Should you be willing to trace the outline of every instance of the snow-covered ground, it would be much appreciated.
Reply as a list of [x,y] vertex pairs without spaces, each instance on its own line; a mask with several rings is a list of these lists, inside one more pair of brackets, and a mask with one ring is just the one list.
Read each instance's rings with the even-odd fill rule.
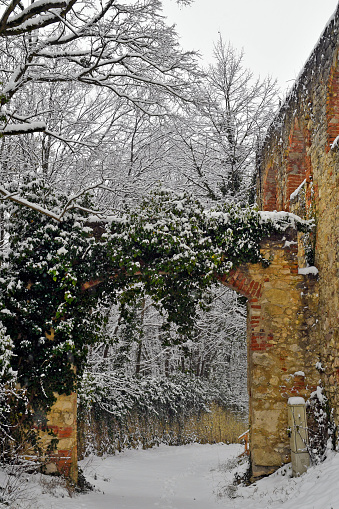
[[23,507],[33,509],[220,509],[296,509],[339,509],[339,491],[338,487],[339,454],[330,452],[328,458],[323,464],[310,468],[308,472],[299,478],[290,478],[290,466],[283,468],[271,476],[261,480],[250,486],[234,486],[232,482],[236,472],[244,471],[246,467],[244,460],[239,460],[238,456],[243,450],[242,446],[221,444],[209,445],[192,444],[187,446],[175,447],[163,446],[147,450],[130,450],[118,455],[104,458],[92,457],[83,461],[81,465],[87,480],[95,486],[94,490],[87,493],[74,495],[70,498],[66,489],[61,487],[58,480],[39,475],[24,477],[16,488],[16,494],[10,507]]

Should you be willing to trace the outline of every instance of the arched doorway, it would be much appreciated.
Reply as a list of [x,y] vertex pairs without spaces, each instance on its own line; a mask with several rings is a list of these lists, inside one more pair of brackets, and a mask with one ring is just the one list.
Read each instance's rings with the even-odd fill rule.
[[[317,349],[316,340],[312,333],[311,322],[315,320],[317,304],[316,275],[300,273],[298,269],[298,247],[296,230],[290,228],[282,234],[275,234],[261,242],[261,251],[270,262],[269,267],[264,267],[260,264],[244,264],[219,279],[221,283],[236,291],[247,298],[247,334],[250,447],[252,470],[252,477],[257,478],[272,472],[290,460],[289,438],[287,432],[287,401],[290,396],[300,395],[307,398],[317,385],[319,376],[315,368]],[[49,422],[60,441],[55,459],[59,469],[61,464],[70,472],[76,472],[76,425],[74,395],[60,397],[52,409]]]

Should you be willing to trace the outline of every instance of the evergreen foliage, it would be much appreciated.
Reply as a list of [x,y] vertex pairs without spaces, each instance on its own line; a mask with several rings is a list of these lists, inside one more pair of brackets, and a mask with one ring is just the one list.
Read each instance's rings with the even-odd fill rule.
[[204,209],[200,202],[187,193],[176,193],[167,190],[157,189],[142,201],[140,205],[133,210],[125,211],[120,221],[112,221],[112,233],[108,241],[108,253],[114,267],[120,267],[120,277],[129,278],[130,284],[121,297],[122,306],[146,294],[151,296],[156,306],[167,314],[168,322],[176,323],[181,334],[189,335],[194,322],[196,303],[204,306],[203,298],[206,291],[219,277],[242,263],[270,263],[260,254],[260,241],[274,232],[283,231],[291,225],[307,229],[307,222],[300,220],[285,213],[276,217],[263,216],[254,208],[223,204],[209,210]]
[[[13,205],[8,211],[10,215],[7,227],[9,234],[9,248],[3,257],[0,269],[0,317],[14,345],[13,352],[12,365],[18,373],[18,381],[27,391],[31,405],[39,422],[44,423],[46,411],[55,399],[53,393],[69,393],[73,390],[77,371],[80,375],[87,353],[87,345],[96,341],[100,320],[100,308],[95,306],[101,296],[81,291],[81,283],[92,277],[98,271],[101,275],[105,269],[105,257],[98,253],[103,246],[96,242],[84,225],[85,217],[69,213],[63,222],[57,223],[25,207]],[[59,196],[49,196],[41,181],[37,181],[21,186],[21,190],[31,201],[49,198],[49,204],[66,198]],[[92,262],[96,258],[95,269]]]
[[[13,343],[12,365],[18,376],[18,382],[26,389],[36,423],[44,424],[48,410],[55,399],[54,393],[69,393],[76,388],[76,378],[82,374],[89,346],[98,340],[106,309],[119,298],[123,318],[129,322],[131,305],[144,294],[150,295],[169,323],[176,322],[179,333],[188,336],[195,316],[197,302],[203,303],[204,292],[223,274],[240,263],[268,263],[260,254],[260,240],[274,231],[283,230],[291,224],[288,214],[280,217],[278,222],[263,216],[253,208],[233,208],[222,206],[217,209],[206,211],[199,202],[188,195],[157,189],[133,210],[124,210],[120,216],[111,218],[110,225],[103,226],[105,232],[97,242],[88,223],[89,196],[82,196],[75,204],[80,206],[77,213],[73,210],[67,211],[62,222],[55,222],[33,210],[22,206],[12,205],[6,211],[9,248],[2,258],[0,269],[0,318]],[[13,184],[12,193],[19,192],[31,202],[47,203],[50,209],[67,203],[66,197],[46,189],[42,180],[30,180],[30,184]],[[94,291],[84,291],[83,283],[95,279],[100,281]]]
[[333,409],[328,398],[325,394],[324,389],[320,383],[316,390],[311,395],[307,402],[307,412],[308,434],[309,441],[308,450],[312,463],[317,464],[325,460],[329,449],[336,449],[337,435],[337,427],[335,424],[333,417]]

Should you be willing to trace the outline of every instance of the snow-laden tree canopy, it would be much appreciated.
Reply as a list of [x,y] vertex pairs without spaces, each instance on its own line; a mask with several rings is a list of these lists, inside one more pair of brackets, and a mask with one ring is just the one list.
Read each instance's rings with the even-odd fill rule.
[[[189,86],[196,78],[198,73],[192,52],[183,52],[177,42],[174,28],[166,25],[159,0],[127,0],[119,3],[114,0],[99,1],[65,0],[39,0],[33,3],[26,0],[3,0],[0,5],[0,136],[1,140],[0,157],[4,162],[1,168],[7,178],[0,185],[2,199],[11,200],[35,208],[55,219],[59,217],[60,211],[54,213],[37,203],[33,204],[19,195],[9,193],[7,183],[12,172],[27,174],[27,163],[23,169],[21,147],[32,171],[39,165],[37,154],[43,152],[42,168],[47,172],[47,165],[68,151],[68,161],[59,174],[58,184],[67,182],[70,197],[87,188],[82,167],[91,154],[94,162],[102,148],[101,144],[111,127],[121,116],[126,115],[134,108],[148,115],[156,117],[168,114],[175,103],[190,100]],[[99,169],[95,177],[91,176],[90,188],[103,186],[104,180]],[[74,156],[75,149],[85,153],[84,159]],[[1,152],[5,153],[12,152],[9,162]],[[31,147],[20,143],[18,139],[25,139]],[[73,172],[75,168],[79,171],[76,177]]]

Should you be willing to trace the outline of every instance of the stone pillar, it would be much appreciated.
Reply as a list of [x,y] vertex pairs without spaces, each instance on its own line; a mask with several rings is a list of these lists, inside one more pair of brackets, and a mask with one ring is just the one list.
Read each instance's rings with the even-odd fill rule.
[[283,464],[290,461],[290,447],[288,433],[287,406],[288,398],[294,396],[308,398],[317,385],[319,377],[315,367],[319,351],[316,338],[313,333],[316,322],[318,297],[316,275],[298,273],[298,250],[297,235],[294,230],[287,235],[264,242],[262,247],[266,258],[271,258],[271,265],[265,269],[261,269],[261,290],[257,310],[249,301],[248,310],[248,378],[250,398],[250,437],[253,479],[272,473]]
[[315,366],[318,359],[319,348],[315,334],[318,298],[317,285],[317,276],[313,274],[298,273],[298,246],[296,230],[290,229],[281,234],[276,234],[262,242],[261,250],[266,259],[270,260],[270,265],[266,268],[259,264],[241,266],[222,279],[223,283],[247,297],[248,301],[247,327],[248,347],[248,373],[250,444],[250,453],[253,479],[270,474],[284,464],[290,461],[290,446],[288,432],[287,405],[289,396],[298,396],[307,398],[316,387],[319,379]]
[[[46,467],[46,473],[54,473],[58,472],[68,477],[76,483],[78,479],[77,456],[77,396],[75,392],[70,395],[55,395],[57,399],[50,411],[48,415],[48,428],[52,430],[58,440],[57,448],[49,455]],[[46,433],[42,433],[42,438],[46,448],[51,441],[52,437]]]

